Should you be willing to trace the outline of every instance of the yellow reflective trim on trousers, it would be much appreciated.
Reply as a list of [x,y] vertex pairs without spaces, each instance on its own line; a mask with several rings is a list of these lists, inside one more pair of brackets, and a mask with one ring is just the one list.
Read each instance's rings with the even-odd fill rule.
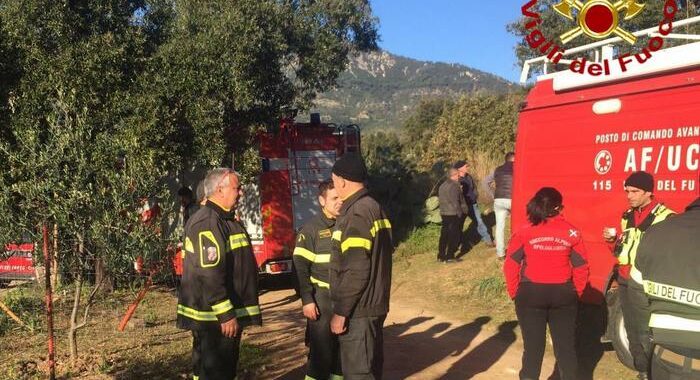
[[648,296],[662,299],[676,303],[687,305],[698,308],[700,308],[700,290],[689,289],[655,282],[647,280],[643,282],[645,292]]
[[392,229],[391,224],[389,220],[387,219],[379,219],[381,220],[377,220],[373,223],[373,227],[370,230],[370,232],[373,237],[377,235],[375,234],[381,229]]
[[317,279],[312,276],[310,276],[310,280],[312,283],[317,285],[322,288],[330,289],[330,284],[328,283]]
[[654,328],[661,328],[669,330],[685,331],[690,332],[700,332],[700,320],[695,320],[670,315],[658,314],[652,314],[650,318],[649,327]]
[[329,378],[329,380],[343,380],[343,376],[342,375],[332,374],[331,374]]
[[232,250],[250,245],[246,236],[247,235],[240,233],[242,234],[237,234],[229,236],[229,241],[230,249]]
[[351,248],[363,248],[369,251],[371,248],[372,243],[369,239],[354,237],[350,237],[341,243],[341,252],[344,253]]
[[257,305],[253,306],[250,306],[236,309],[235,312],[237,317],[242,317],[260,315],[261,313],[260,307]]
[[342,231],[338,230],[334,231],[333,230],[332,236],[332,240],[341,241],[342,235]]
[[219,321],[214,312],[206,311],[200,311],[186,307],[182,305],[178,304],[177,309],[177,313],[184,316],[194,320],[201,321]]
[[331,258],[331,254],[317,254],[315,258],[314,263],[319,263],[321,264],[326,263],[330,263]]
[[190,237],[186,237],[185,240],[184,247],[184,251],[191,252],[189,253],[194,253],[194,247],[192,241],[188,238]]
[[295,247],[293,254],[293,256],[300,256],[312,262],[314,262],[316,258],[316,254],[309,250],[302,247]]
[[232,309],[233,309],[233,305],[230,300],[226,300],[218,304],[212,305],[212,309],[215,315],[219,315],[224,313]]

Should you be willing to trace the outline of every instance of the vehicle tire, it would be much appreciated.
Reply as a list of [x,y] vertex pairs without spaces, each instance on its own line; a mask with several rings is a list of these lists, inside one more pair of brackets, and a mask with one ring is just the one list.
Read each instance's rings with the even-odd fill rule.
[[629,349],[629,343],[624,323],[624,319],[618,293],[616,289],[610,289],[606,295],[606,301],[608,309],[608,332],[606,334],[611,341],[613,347],[620,362],[627,367],[634,370],[634,361]]

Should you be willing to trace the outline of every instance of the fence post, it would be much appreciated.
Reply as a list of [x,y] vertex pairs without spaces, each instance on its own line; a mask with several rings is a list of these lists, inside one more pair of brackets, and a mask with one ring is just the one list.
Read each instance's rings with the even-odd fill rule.
[[43,224],[43,243],[44,263],[46,272],[45,275],[46,301],[47,324],[48,336],[48,356],[49,380],[55,380],[55,369],[56,365],[55,360],[55,347],[53,325],[53,314],[52,295],[51,272],[52,261],[50,252],[48,248],[48,228],[45,221]]

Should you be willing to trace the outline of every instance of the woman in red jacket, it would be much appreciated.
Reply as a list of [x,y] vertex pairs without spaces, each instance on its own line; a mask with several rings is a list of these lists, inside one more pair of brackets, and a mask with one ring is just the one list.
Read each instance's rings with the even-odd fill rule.
[[577,364],[575,346],[575,330],[578,298],[580,298],[586,286],[589,271],[585,251],[579,230],[566,221],[560,214],[562,207],[562,196],[555,188],[541,188],[527,205],[527,214],[530,224],[515,232],[509,243],[504,269],[509,296],[515,300],[516,313],[521,327],[524,344],[524,349],[520,379],[539,380],[546,341],[546,328],[549,324],[561,380],[576,380]]

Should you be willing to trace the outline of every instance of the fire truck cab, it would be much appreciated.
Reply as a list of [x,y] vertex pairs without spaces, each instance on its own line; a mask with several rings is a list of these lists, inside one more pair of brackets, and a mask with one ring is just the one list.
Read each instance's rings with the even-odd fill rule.
[[36,276],[33,262],[34,244],[30,243],[24,243],[22,244],[6,244],[3,256],[7,258],[0,261],[0,287],[14,280],[35,280]]
[[292,255],[294,247],[296,232],[313,216],[320,212],[317,193],[318,185],[331,177],[331,169],[336,159],[347,152],[360,152],[360,128],[355,125],[341,126],[321,123],[319,114],[312,114],[310,123],[300,123],[291,118],[282,119],[279,130],[261,134],[258,140],[262,171],[257,180],[251,184],[244,184],[243,197],[238,208],[239,215],[250,237],[261,275],[268,276],[289,275],[293,273]]
[[[621,214],[629,208],[624,192],[624,181],[634,171],[644,170],[655,176],[655,198],[678,213],[700,195],[700,41],[657,51],[649,62],[604,76],[584,75],[567,70],[543,75],[537,78],[520,112],[516,143],[512,224],[513,231],[526,224],[525,205],[539,188],[549,186],[557,188],[563,194],[566,218],[580,229],[587,249],[590,268],[590,284],[583,301],[592,304],[607,304],[607,337],[611,339],[619,358],[630,367],[632,363],[622,317],[615,291],[610,291],[611,277],[617,260],[602,236],[603,227],[620,227]],[[614,49],[603,41],[592,45],[589,49],[602,48],[602,52],[596,52],[599,62],[605,59],[614,60]],[[530,65],[538,62],[548,64],[543,57],[526,62],[521,79],[527,80]],[[700,21],[700,17],[678,22],[674,26]]]

